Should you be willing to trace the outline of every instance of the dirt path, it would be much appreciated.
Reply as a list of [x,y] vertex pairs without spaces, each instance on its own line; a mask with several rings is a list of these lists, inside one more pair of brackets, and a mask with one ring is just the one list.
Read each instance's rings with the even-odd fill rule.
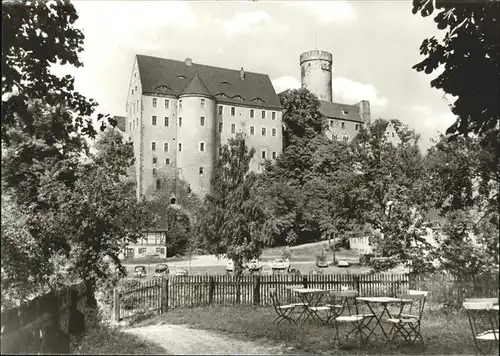
[[268,346],[255,342],[236,340],[209,331],[193,329],[183,325],[151,325],[143,327],[131,328],[124,331],[156,343],[166,349],[169,354],[223,354],[227,355],[248,354],[273,355],[281,355],[288,352],[284,346]]

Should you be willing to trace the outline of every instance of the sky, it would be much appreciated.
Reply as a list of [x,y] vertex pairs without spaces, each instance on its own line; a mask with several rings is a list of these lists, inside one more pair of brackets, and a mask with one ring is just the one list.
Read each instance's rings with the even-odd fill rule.
[[429,75],[413,70],[412,66],[425,58],[418,53],[423,38],[434,36],[442,38],[445,34],[437,29],[432,19],[413,14],[411,1],[292,1],[253,1],[249,0],[229,1],[109,1],[81,0],[73,2],[80,18],[74,23],[85,35],[84,51],[81,55],[84,64],[83,68],[58,68],[57,72],[74,74],[76,90],[98,102],[102,111],[114,115],[125,115],[126,99],[135,53],[179,60],[190,57],[196,63],[268,74],[277,92],[287,89],[300,87],[299,55],[303,52],[315,49],[326,50],[333,54],[333,101],[352,105],[361,100],[371,100],[372,119],[380,117],[388,119],[397,118],[421,134],[421,148],[425,150],[431,145],[430,139],[446,129],[455,119],[449,108],[451,98],[445,97],[443,92],[430,87],[430,82],[437,74]]

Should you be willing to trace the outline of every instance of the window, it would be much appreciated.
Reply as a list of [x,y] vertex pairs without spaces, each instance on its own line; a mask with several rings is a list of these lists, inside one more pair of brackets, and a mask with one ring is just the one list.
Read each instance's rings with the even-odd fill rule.
[[205,106],[205,99],[201,99],[200,103],[202,108],[206,107]]
[[135,113],[135,103],[133,103],[133,113]]
[[179,122],[178,126],[181,127],[182,127],[182,117],[179,117],[178,122]]
[[272,128],[272,136],[274,136],[275,137],[277,132],[276,128]]
[[276,152],[272,152],[272,158],[275,159],[276,159]]
[[165,109],[169,109],[169,100],[167,99],[165,99],[164,102]]
[[136,125],[138,128],[139,124],[139,120],[137,117],[136,121]]
[[392,133],[392,137],[395,137],[395,135],[393,131]]
[[345,124],[343,121],[341,124],[341,128],[344,129],[345,129]]
[[276,112],[272,112],[272,120],[275,120],[276,118]]
[[130,126],[129,131],[132,131],[132,123],[130,123],[129,126],[129,128]]
[[157,179],[156,182],[156,188],[157,190],[161,189],[161,183],[160,179]]
[[135,90],[137,93],[137,86],[135,86]]
[[262,136],[266,136],[266,128],[264,127],[262,127]]
[[220,105],[218,107],[218,114],[221,115],[223,114],[223,107],[224,106]]
[[342,110],[342,112],[344,115],[348,115],[350,113],[346,110]]
[[170,159],[168,158],[165,159],[165,164],[168,165],[170,164]]
[[205,151],[205,143],[204,142],[200,142],[200,151],[203,152]]
[[179,100],[179,109],[182,109],[182,100]]
[[254,135],[255,133],[255,127],[254,126],[250,126],[250,135]]
[[164,117],[164,126],[167,127],[169,126],[169,117]]
[[133,96],[134,92],[134,89],[132,89],[131,93]]
[[344,143],[348,143],[348,136],[346,135],[344,135],[343,140]]
[[152,125],[155,126],[157,125],[157,116],[152,116]]
[[146,252],[146,248],[138,248],[138,254],[145,254]]
[[178,146],[178,151],[181,152],[182,152],[182,143],[179,143]]
[[267,153],[265,150],[262,150],[261,153],[261,157],[262,159],[266,159]]
[[235,133],[235,124],[231,124],[231,133]]
[[158,247],[156,248],[156,252],[157,254],[161,254],[163,255],[165,253],[164,248]]
[[205,126],[205,117],[201,116],[203,117],[200,117],[200,126]]
[[329,120],[330,127],[333,127],[334,125],[334,120]]
[[223,129],[223,123],[219,123],[218,129],[219,133],[221,133]]
[[199,170],[199,175],[203,175],[204,173],[204,167],[200,167]]
[[355,124],[355,129],[356,131],[359,130],[359,124]]
[[253,118],[254,116],[254,109],[250,109],[250,118]]
[[231,116],[235,116],[235,107],[231,107]]
[[153,142],[151,143],[152,151],[156,151],[156,142]]
[[157,106],[157,99],[155,98],[153,98],[152,103],[153,107],[156,108]]
[[164,152],[168,152],[169,150],[169,145],[166,141],[164,144]]
[[152,159],[152,163],[155,164],[157,164],[157,157],[153,157]]
[[153,176],[156,177],[157,173],[157,172],[156,168],[153,168],[152,171]]
[[262,119],[265,119],[266,115],[266,113],[263,109],[262,114]]
[[141,110],[140,109],[139,100],[137,100],[137,111]]

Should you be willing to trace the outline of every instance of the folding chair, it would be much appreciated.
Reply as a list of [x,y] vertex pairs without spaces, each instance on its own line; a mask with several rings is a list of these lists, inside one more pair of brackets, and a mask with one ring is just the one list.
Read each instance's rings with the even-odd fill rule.
[[[332,317],[335,329],[334,343],[335,339],[340,345],[340,340],[338,326],[341,323],[345,323],[353,325],[354,327],[346,336],[345,343],[353,332],[355,336],[360,335],[362,342],[366,342],[370,337],[365,333],[364,329],[371,331],[368,327],[368,325],[375,316],[370,313],[359,313],[358,305],[356,299],[358,295],[358,291],[349,290],[351,291],[332,291],[331,294],[337,298],[341,298],[341,308]],[[368,319],[367,323],[364,321]]]
[[274,309],[277,315],[273,322],[278,324],[285,320],[295,324],[296,323],[294,319],[290,316],[294,313],[295,306],[291,305],[292,304],[286,305],[281,305],[278,299],[276,289],[271,289],[270,294]]
[[[476,347],[482,354],[486,354],[490,352],[494,344],[499,341],[498,314],[498,305],[494,306],[493,302],[489,301],[484,302],[476,302],[464,302],[463,305],[467,313],[474,341]],[[488,346],[484,345],[488,343]]]
[[[402,337],[406,343],[412,344],[418,339],[424,347],[425,343],[421,333],[421,321],[425,304],[427,293],[426,291],[420,291],[417,293],[397,295],[397,298],[413,301],[410,303],[401,303],[400,309],[398,315],[393,318],[387,319],[388,323],[392,324],[388,338],[387,343],[395,341],[398,336]],[[413,307],[417,304],[416,309]]]

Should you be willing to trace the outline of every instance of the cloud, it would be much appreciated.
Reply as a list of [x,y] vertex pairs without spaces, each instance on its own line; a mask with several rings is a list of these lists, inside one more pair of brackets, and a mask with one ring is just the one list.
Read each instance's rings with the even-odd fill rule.
[[352,22],[357,19],[357,14],[354,8],[349,3],[341,1],[294,1],[286,4],[286,6],[293,7],[309,12],[312,15],[322,24],[333,23]]
[[262,10],[247,12],[241,12],[234,15],[229,21],[224,24],[224,29],[226,36],[233,37],[239,34],[246,34],[250,33],[254,34],[262,31],[283,32],[288,31],[288,27],[275,21],[268,13]]
[[444,133],[448,127],[452,125],[456,121],[456,117],[451,111],[445,112],[441,112],[435,113],[432,109],[428,107],[415,105],[410,108],[414,115],[415,120],[414,121],[413,126],[417,127],[422,130],[428,131],[432,131]]
[[288,89],[296,89],[301,87],[301,82],[296,78],[292,76],[283,76],[272,80],[272,83],[276,91],[276,93],[279,93]]
[[372,106],[376,106],[383,107],[387,105],[388,99],[384,97],[379,97],[376,89],[373,85],[365,84],[346,78],[340,77],[332,79],[333,95],[333,101],[349,104],[358,102],[362,100],[369,100]]

